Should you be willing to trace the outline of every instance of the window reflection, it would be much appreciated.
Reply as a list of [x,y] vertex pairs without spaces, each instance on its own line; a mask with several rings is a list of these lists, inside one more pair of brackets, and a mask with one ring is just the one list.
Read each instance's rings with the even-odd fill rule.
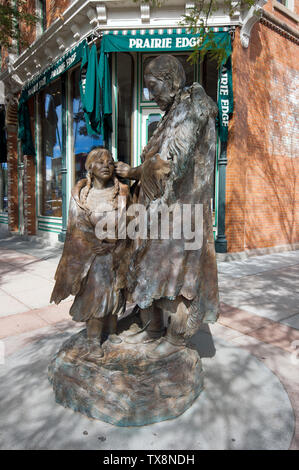
[[118,53],[117,56],[117,120],[117,146],[118,160],[131,164],[131,119],[133,111],[132,107],[133,105],[133,87],[134,79],[133,60],[131,55],[127,53]]
[[95,147],[104,145],[102,136],[98,135],[88,135],[80,95],[79,85],[80,77],[80,69],[78,68],[71,74],[72,100],[73,122],[72,126],[73,134],[73,146],[72,144],[74,159],[74,171],[73,184],[86,176],[85,164],[87,154]]
[[42,175],[41,208],[41,215],[60,217],[62,216],[62,177],[61,173],[62,151],[62,114],[61,91],[61,81],[59,80],[50,85],[43,91],[39,95],[40,102],[41,124],[41,153]]
[[202,84],[207,94],[213,99],[216,104],[217,102],[217,94],[218,72],[218,66],[216,61],[211,59],[208,54],[204,57],[203,64],[203,71]]
[[151,114],[148,116],[147,125],[147,142],[148,142],[157,127],[159,122],[161,119],[161,114]]

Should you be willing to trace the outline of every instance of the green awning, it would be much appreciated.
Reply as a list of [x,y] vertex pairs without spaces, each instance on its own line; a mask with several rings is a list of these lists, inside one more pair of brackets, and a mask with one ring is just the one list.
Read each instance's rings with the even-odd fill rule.
[[27,101],[19,102],[18,113],[18,137],[21,141],[23,155],[35,156],[35,150],[32,137],[30,122],[30,117],[28,105]]
[[[102,114],[107,120],[112,111],[110,75],[108,61],[108,54],[112,52],[127,52],[131,51],[140,52],[170,52],[192,51],[197,45],[199,50],[207,47],[207,40],[203,41],[199,34],[192,34],[188,33],[184,30],[152,30],[130,31],[127,30],[109,31],[104,32],[101,42],[99,71],[102,94]],[[232,113],[233,107],[233,97],[231,67],[231,62],[230,58],[232,50],[230,33],[228,27],[224,28],[213,28],[214,40],[218,47],[225,50],[225,56],[229,58],[226,64],[222,64],[220,69],[218,81],[218,102],[219,114],[217,122],[219,129],[220,140],[227,141],[228,116]],[[227,88],[225,88],[225,81],[227,78]]]
[[35,156],[35,151],[30,126],[30,119],[27,101],[32,96],[37,93],[54,80],[56,79],[76,64],[82,60],[82,52],[86,42],[85,40],[67,53],[54,64],[37,77],[30,81],[23,89],[19,100],[18,111],[18,136],[21,141],[23,154]]
[[101,89],[99,81],[99,66],[97,58],[97,48],[94,43],[90,51],[86,43],[82,52],[82,60],[80,70],[80,81],[79,86],[81,99],[88,135],[99,134],[101,133],[102,120],[101,117],[101,97],[100,95]]
[[[199,34],[193,34],[187,33],[185,29],[179,30],[148,30],[132,31],[124,30],[104,32],[101,44],[101,51],[106,53],[113,52],[127,51],[146,52],[169,52],[192,51],[197,45],[201,50],[207,43],[207,39],[203,42]],[[231,53],[231,45],[229,28],[213,28],[213,38],[218,48],[224,48],[228,57]]]
[[233,95],[232,72],[232,68],[231,57],[229,57],[226,63],[221,66],[218,76],[218,106],[219,112],[217,122],[218,127],[218,131],[221,142],[226,142],[228,138],[228,130],[229,120],[233,112]]
[[29,82],[25,86],[22,91],[20,98],[20,102],[25,102],[32,96],[38,92],[54,80],[56,79],[76,64],[81,61],[82,57],[82,53],[84,48],[86,44],[86,39],[78,45],[69,51],[54,64],[49,67],[45,71]]

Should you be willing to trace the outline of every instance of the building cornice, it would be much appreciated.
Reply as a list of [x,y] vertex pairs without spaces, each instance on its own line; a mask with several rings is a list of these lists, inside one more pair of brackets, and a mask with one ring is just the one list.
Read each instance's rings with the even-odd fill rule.
[[248,48],[252,29],[255,24],[259,21],[263,14],[263,7],[267,2],[267,0],[259,0],[256,4],[251,7],[244,19],[243,22],[240,33],[240,37],[241,43],[244,48]]
[[[16,83],[21,86],[33,79],[45,70],[71,49],[84,39],[90,37],[95,31],[123,29],[171,29],[182,27],[179,22],[190,6],[190,0],[168,0],[167,7],[158,9],[145,8],[130,0],[106,0],[105,2],[97,0],[74,0],[60,17],[19,56],[10,61],[9,70],[0,75],[0,79],[7,83],[13,76]],[[214,13],[208,25],[216,27],[225,26],[241,26],[243,22],[240,13],[232,17],[220,10]]]
[[275,31],[279,34],[298,44],[299,42],[299,30],[297,30],[288,24],[279,19],[278,17],[269,12],[265,10],[264,9],[262,16],[260,20],[261,23]]

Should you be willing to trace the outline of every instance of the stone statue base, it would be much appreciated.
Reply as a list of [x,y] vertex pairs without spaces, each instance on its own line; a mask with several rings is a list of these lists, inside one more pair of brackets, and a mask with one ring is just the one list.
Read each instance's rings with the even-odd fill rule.
[[190,407],[203,389],[203,373],[200,358],[196,350],[186,348],[182,348],[166,357],[152,360],[149,355],[157,345],[157,341],[150,343],[134,345],[123,341],[119,344],[113,344],[107,339],[103,345],[104,356],[95,362],[91,361],[86,354],[87,350],[86,330],[82,330],[64,343],[59,351],[53,358],[49,366],[49,378],[55,393],[56,402],[88,416],[97,419],[119,426],[139,426],[153,423],[177,417]]

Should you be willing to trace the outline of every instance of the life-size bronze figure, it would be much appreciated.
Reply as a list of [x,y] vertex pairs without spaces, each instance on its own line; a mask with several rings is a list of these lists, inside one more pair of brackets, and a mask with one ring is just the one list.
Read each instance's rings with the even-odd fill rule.
[[[185,88],[185,75],[182,65],[174,56],[162,55],[152,60],[145,69],[145,83],[151,97],[165,113],[141,155],[142,164],[136,169],[118,161],[114,166],[109,152],[103,150],[91,152],[86,162],[87,178],[76,185],[72,196],[66,242],[57,273],[52,299],[57,303],[72,293],[76,296],[70,312],[74,320],[87,322],[87,331],[83,330],[66,341],[52,360],[49,369],[49,379],[54,388],[56,401],[88,416],[122,426],[142,425],[176,417],[190,407],[203,388],[203,373],[199,355],[188,339],[197,332],[201,324],[216,321],[218,314],[218,293],[217,270],[213,234],[211,206],[216,139],[215,122],[217,107],[198,83]],[[135,237],[119,240],[108,237],[100,241],[94,231],[100,216],[100,203],[104,200],[114,206],[117,194],[123,194],[131,210],[135,202],[145,209],[146,220],[146,233],[139,232]],[[126,328],[116,328],[116,321],[125,308],[125,300],[136,306],[132,320],[127,322]],[[165,208],[169,219],[168,237],[160,231],[151,236],[156,221],[165,219]],[[112,319],[111,340],[99,342],[106,321],[111,324]],[[130,199],[128,187],[118,181],[117,176],[135,181]],[[194,244],[185,230],[188,223],[195,239]],[[84,352],[85,343],[89,344],[88,353]],[[197,217],[199,206],[202,217]],[[184,218],[185,210],[190,219]]]
[[[139,181],[134,197],[140,204],[146,204],[149,213],[163,205],[178,207],[201,204],[203,208],[202,245],[194,250],[186,250],[186,238],[175,239],[172,235],[167,239],[136,239],[128,274],[128,289],[131,301],[139,305],[144,323],[149,325],[142,333],[130,337],[125,341],[133,343],[146,342],[161,337],[156,349],[150,353],[152,358],[170,354],[186,344],[186,340],[196,332],[202,322],[215,322],[218,314],[218,295],[217,270],[213,236],[211,206],[216,137],[215,138],[215,117],[217,113],[217,107],[197,82],[185,89],[185,72],[179,60],[169,55],[163,55],[152,60],[145,69],[145,80],[150,96],[165,113],[158,126],[141,155],[142,164],[136,168],[131,168],[122,162],[118,162],[116,171],[119,176]],[[163,312],[168,318],[167,334],[163,336]]]
[[[96,227],[98,222],[109,214],[113,219],[117,220],[115,216],[118,209],[118,196],[123,196],[127,203],[129,196],[128,186],[121,183],[115,175],[114,161],[110,151],[100,147],[92,150],[88,155],[85,166],[87,171],[87,178],[79,181],[73,189],[70,203],[67,233],[62,256],[55,275],[56,282],[50,299],[57,304],[71,294],[76,296],[69,312],[75,322],[86,322],[87,326],[88,351],[89,359],[97,360],[104,355],[101,346],[101,338],[104,329],[112,334],[116,332],[117,317],[124,312],[126,303],[124,295],[124,279],[121,274],[121,269],[116,269],[119,263],[120,258],[125,257],[124,246],[124,241],[115,239],[99,239],[96,235]],[[111,341],[118,341],[115,336],[111,336]]]

